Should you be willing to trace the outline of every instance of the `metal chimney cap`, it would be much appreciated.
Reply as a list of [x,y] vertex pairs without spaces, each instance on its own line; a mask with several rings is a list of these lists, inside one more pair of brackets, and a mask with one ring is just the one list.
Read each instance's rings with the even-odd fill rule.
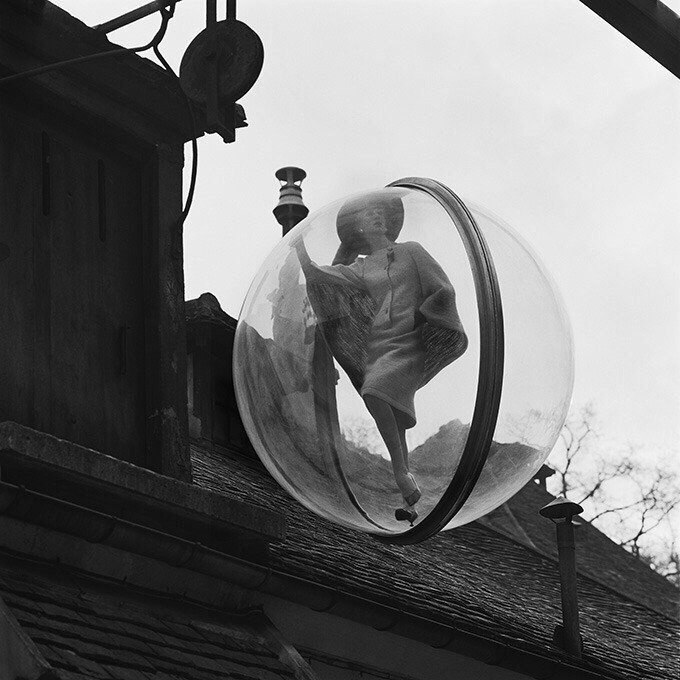
[[578,504],[568,500],[563,496],[559,496],[539,510],[540,515],[552,520],[571,520],[571,518],[583,512],[583,508]]
[[306,178],[307,174],[303,169],[293,166],[286,166],[276,171],[275,176],[280,182],[291,183],[300,182]]
[[283,235],[287,234],[290,230],[308,215],[309,211],[303,201],[301,184],[307,173],[299,167],[287,166],[276,171],[275,176],[281,182],[279,202],[272,212],[283,229]]

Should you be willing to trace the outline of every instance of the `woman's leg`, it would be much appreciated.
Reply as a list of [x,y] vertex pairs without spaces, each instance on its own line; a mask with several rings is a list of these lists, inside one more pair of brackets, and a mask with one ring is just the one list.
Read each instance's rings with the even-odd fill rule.
[[[401,444],[403,458],[412,491],[408,495],[404,494],[404,503],[403,507],[406,509],[413,508],[421,496],[420,489],[415,479],[409,469],[409,451],[405,435],[406,431],[404,427],[398,424],[399,432],[399,436]],[[399,423],[399,419],[397,417],[397,423]]]
[[413,476],[409,474],[408,461],[408,451],[405,439],[405,430],[398,425],[392,405],[372,395],[365,395],[364,400],[367,407],[375,422],[388,450],[392,463],[395,479],[404,498],[412,498],[414,493],[419,490]]
[[408,472],[409,467],[408,462],[409,451],[405,435],[406,431],[404,427],[398,425],[399,435],[401,446],[405,464]]

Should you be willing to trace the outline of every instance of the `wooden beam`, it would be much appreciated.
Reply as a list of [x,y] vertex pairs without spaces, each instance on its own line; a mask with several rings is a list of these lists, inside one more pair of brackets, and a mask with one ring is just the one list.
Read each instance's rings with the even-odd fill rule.
[[147,416],[147,453],[146,468],[187,482],[191,482],[191,463],[188,442],[188,433],[186,355],[186,330],[184,304],[183,251],[182,247],[181,198],[183,156],[181,146],[158,145],[147,162],[144,190],[148,220],[145,230],[145,289]]
[[664,4],[655,0],[580,0],[580,1],[676,76],[680,78],[680,18]]

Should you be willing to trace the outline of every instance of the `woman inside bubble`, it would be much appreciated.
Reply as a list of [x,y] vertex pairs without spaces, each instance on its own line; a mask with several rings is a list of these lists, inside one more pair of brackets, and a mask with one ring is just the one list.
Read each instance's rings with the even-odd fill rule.
[[341,244],[331,265],[319,265],[312,262],[301,238],[294,244],[306,279],[309,298],[331,352],[357,389],[374,421],[389,453],[396,483],[403,498],[402,507],[395,509],[395,518],[413,523],[418,515],[416,506],[421,497],[419,485],[409,468],[409,454],[405,433],[416,424],[414,394],[447,365],[462,355],[467,347],[467,339],[456,308],[454,289],[443,269],[418,242],[396,242],[404,221],[404,205],[397,189],[375,191],[345,202],[338,213],[336,225]]

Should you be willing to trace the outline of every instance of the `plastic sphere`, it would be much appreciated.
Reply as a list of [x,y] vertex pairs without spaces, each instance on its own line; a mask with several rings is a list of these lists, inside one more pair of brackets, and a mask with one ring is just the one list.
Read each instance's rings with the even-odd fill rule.
[[534,477],[553,447],[566,417],[573,385],[573,352],[570,326],[556,287],[528,246],[507,225],[481,208],[465,203],[441,183],[421,178],[406,178],[380,190],[366,192],[333,203],[307,217],[282,239],[258,272],[243,305],[234,345],[234,381],[241,416],[256,452],[275,479],[304,506],[330,520],[396,543],[411,543],[478,518],[503,503]]

